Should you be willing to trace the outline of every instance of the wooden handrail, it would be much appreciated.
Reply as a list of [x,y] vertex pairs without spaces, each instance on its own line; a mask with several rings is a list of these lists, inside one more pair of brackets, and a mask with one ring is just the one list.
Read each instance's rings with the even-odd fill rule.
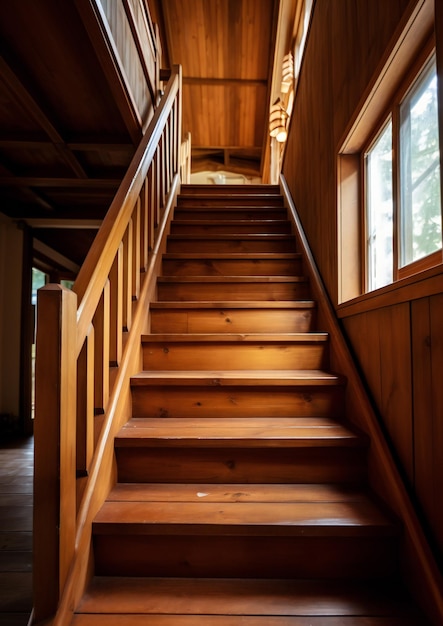
[[115,478],[113,463],[113,436],[128,418],[130,377],[140,368],[140,335],[146,331],[147,314],[160,258],[180,181],[181,117],[181,69],[177,66],[173,70],[164,95],[119,188],[71,291],[56,285],[47,285],[39,291],[36,366],[35,449],[34,485],[36,504],[34,511],[34,614],[36,623],[51,619],[53,624],[65,624],[91,573],[91,529],[93,516],[103,501]]

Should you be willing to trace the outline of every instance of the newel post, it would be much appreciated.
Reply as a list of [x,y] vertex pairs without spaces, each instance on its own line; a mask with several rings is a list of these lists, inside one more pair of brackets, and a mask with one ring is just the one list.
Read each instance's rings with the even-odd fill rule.
[[75,293],[59,285],[51,284],[38,291],[35,388],[34,459],[34,562],[33,569],[34,591],[34,617],[36,623],[54,616],[74,552],[76,517],[76,381],[76,329],[77,297]]

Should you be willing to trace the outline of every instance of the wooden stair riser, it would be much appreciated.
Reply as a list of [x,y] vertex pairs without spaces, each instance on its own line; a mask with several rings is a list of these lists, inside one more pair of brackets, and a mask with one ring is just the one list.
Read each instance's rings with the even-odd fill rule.
[[154,386],[137,386],[132,389],[133,417],[182,417],[186,418],[249,417],[333,417],[340,419],[343,414],[343,390],[340,386],[327,388],[319,387],[289,387],[279,388],[260,385],[252,386],[224,387],[215,383],[213,387],[206,386],[166,385],[159,383]]
[[205,258],[191,258],[175,256],[172,258],[163,258],[162,265],[162,274],[165,276],[298,276],[302,275],[302,262],[300,258],[279,259],[278,257],[265,259],[255,258],[211,258],[205,255]]
[[279,235],[277,234],[264,237],[260,235],[250,236],[245,235],[236,237],[222,236],[210,238],[209,236],[191,236],[169,235],[167,243],[167,252],[190,252],[223,253],[227,252],[262,253],[270,253],[295,252],[295,241],[291,235]]
[[281,196],[275,195],[270,195],[264,198],[252,195],[241,194],[243,195],[233,195],[226,197],[214,195],[179,195],[177,202],[178,208],[185,207],[195,207],[222,208],[235,206],[243,207],[272,208],[279,208],[283,207],[283,201]]
[[328,579],[364,577],[388,577],[396,572],[396,541],[391,537],[317,537],[201,536],[197,531],[196,535],[103,535],[94,535],[94,549],[97,574],[133,576],[235,578],[319,578]]
[[225,197],[230,194],[241,195],[259,195],[261,198],[269,196],[280,196],[280,190],[279,185],[273,185],[251,184],[245,185],[241,184],[229,185],[229,188],[225,185],[187,184],[181,187],[180,196],[194,196],[198,195],[215,196],[221,196]]
[[156,333],[179,332],[183,333],[212,332],[223,333],[242,332],[308,332],[312,330],[315,324],[316,311],[308,302],[307,308],[291,309],[267,309],[203,308],[199,309],[184,305],[180,308],[167,308],[162,304],[162,308],[155,309],[151,304],[150,316],[151,332]]
[[328,343],[323,341],[309,343],[309,338],[305,342],[275,341],[262,342],[258,339],[254,341],[235,341],[223,342],[211,341],[200,345],[197,338],[192,342],[188,341],[184,342],[165,339],[158,341],[153,338],[143,340],[143,370],[195,370],[200,369],[219,370],[246,369],[250,370],[265,369],[269,370],[300,369],[324,369],[328,363]]
[[186,220],[211,220],[215,222],[222,220],[248,220],[252,219],[267,220],[276,219],[278,220],[287,219],[287,210],[284,208],[265,208],[234,206],[221,208],[205,207],[198,207],[188,206],[186,207],[176,207],[174,211],[174,218]]
[[228,277],[225,281],[199,282],[197,276],[195,282],[183,282],[178,279],[174,280],[172,276],[168,281],[159,278],[157,285],[157,300],[162,301],[208,301],[212,302],[253,300],[258,301],[290,301],[298,299],[305,299],[309,297],[309,287],[306,281],[300,280],[281,282],[266,281],[244,282],[229,282]]
[[116,455],[118,471],[118,481],[128,483],[144,482],[157,483],[182,483],[191,484],[208,483],[221,484],[256,483],[279,484],[333,482],[333,483],[362,484],[366,479],[366,450],[359,448],[338,445],[334,447],[304,448],[234,448],[212,447],[208,448],[194,447],[183,448],[177,447],[116,447]]
[[231,222],[227,220],[223,220],[209,223],[210,222],[185,221],[181,219],[179,220],[174,220],[171,225],[171,234],[183,235],[186,234],[195,235],[228,234],[291,234],[291,224],[288,220],[280,221],[275,220],[263,221],[256,220],[252,221],[243,221]]

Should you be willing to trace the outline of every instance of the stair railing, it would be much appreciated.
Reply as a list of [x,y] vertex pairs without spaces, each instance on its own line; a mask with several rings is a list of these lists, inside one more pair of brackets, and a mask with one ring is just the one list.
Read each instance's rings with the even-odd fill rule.
[[174,67],[164,95],[145,134],[71,290],[55,285],[47,285],[39,291],[37,307],[34,500],[34,623],[50,619],[53,624],[66,624],[92,572],[91,540],[92,520],[115,480],[115,463],[113,453],[113,436],[129,417],[130,405],[129,379],[141,367],[140,337],[147,327],[149,309],[165,239],[180,183],[181,119],[181,69]]

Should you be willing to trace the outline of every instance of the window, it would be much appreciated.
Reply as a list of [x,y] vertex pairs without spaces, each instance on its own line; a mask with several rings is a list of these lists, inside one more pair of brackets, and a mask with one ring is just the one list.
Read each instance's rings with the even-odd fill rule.
[[400,200],[401,212],[401,239],[400,268],[431,254],[440,249],[442,245],[440,187],[440,166],[437,101],[437,81],[435,59],[433,57],[410,92],[402,102],[400,108],[400,180],[401,196]]
[[365,157],[366,165],[366,222],[367,244],[367,273],[368,289],[373,290],[392,282],[393,276],[393,208],[392,159],[392,122],[390,119]]
[[388,118],[364,153],[364,170],[365,208],[366,272],[365,291],[371,291],[391,283],[396,280],[441,262],[442,235],[441,220],[439,137],[438,126],[437,83],[435,55],[432,55],[413,82],[399,92],[400,96],[392,101]]

